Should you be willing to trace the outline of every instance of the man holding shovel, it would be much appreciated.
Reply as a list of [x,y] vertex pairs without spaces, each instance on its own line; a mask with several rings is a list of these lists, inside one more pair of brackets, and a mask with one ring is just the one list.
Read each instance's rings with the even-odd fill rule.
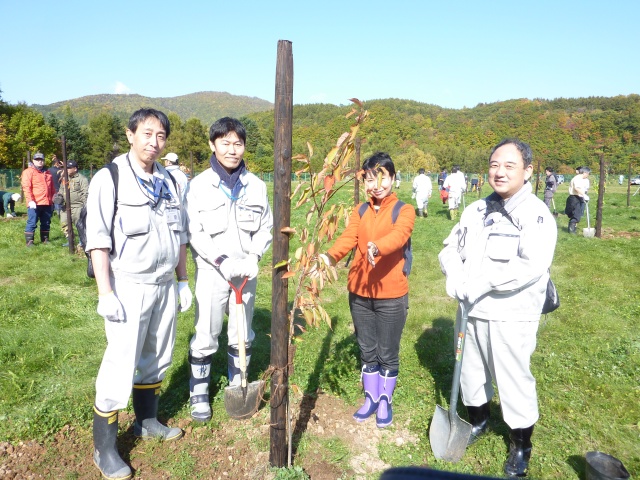
[[[222,330],[224,315],[228,313],[228,366],[229,386],[225,392],[225,406],[227,406],[227,396],[242,385],[244,391],[241,400],[247,401],[246,390],[246,368],[249,364],[254,333],[251,328],[257,281],[258,263],[271,244],[273,221],[265,183],[247,170],[243,159],[247,132],[241,122],[225,116],[212,124],[209,133],[209,144],[212,151],[209,168],[194,178],[187,189],[186,202],[189,221],[189,235],[192,253],[196,266],[196,300],[195,333],[191,340],[189,354],[191,415],[197,421],[207,421],[212,417],[209,402],[209,386],[213,354],[219,349],[218,338]],[[233,412],[227,412],[236,418],[242,418]]]
[[566,202],[565,213],[569,216],[568,233],[573,234],[577,233],[577,226],[583,214],[585,202],[590,201],[587,192],[589,185],[588,177],[591,170],[587,167],[578,167],[576,176],[571,181],[569,187],[569,195]]
[[[503,469],[508,476],[526,476],[532,447],[531,440],[534,425],[539,417],[535,381],[530,369],[530,358],[536,346],[536,336],[557,237],[556,223],[546,205],[533,194],[529,180],[533,170],[530,146],[516,139],[505,139],[493,149],[489,162],[488,180],[494,191],[490,196],[472,203],[462,214],[460,220],[444,243],[444,248],[439,255],[441,267],[447,278],[446,289],[448,294],[462,303],[468,314],[468,318],[460,381],[462,399],[467,408],[472,427],[469,445],[487,431],[491,400],[494,394],[492,380],[498,386],[503,417],[510,430],[510,453]],[[460,309],[457,324],[461,322]]]
[[[545,170],[546,177],[545,181],[544,200],[545,205],[551,210],[551,204],[555,193],[557,189],[557,180],[552,168],[550,167],[546,167]],[[554,214],[555,212],[555,206],[554,208]]]

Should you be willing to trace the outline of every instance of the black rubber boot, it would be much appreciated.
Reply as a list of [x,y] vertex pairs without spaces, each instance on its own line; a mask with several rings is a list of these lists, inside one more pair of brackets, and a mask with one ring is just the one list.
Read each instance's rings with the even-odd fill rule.
[[470,422],[472,426],[471,434],[467,445],[473,445],[488,429],[488,421],[490,417],[490,405],[488,402],[480,406],[466,406],[468,413]]
[[49,231],[40,231],[40,239],[42,244],[48,244],[49,242]]
[[188,358],[190,368],[190,378],[189,382],[190,390],[190,397],[191,415],[193,419],[199,422],[205,422],[211,419],[212,413],[209,402],[209,389],[212,355],[200,358],[193,357],[190,351]]
[[428,217],[428,212],[426,207],[424,207],[423,210],[423,214],[422,216],[426,217],[424,218]]
[[418,216],[420,217],[424,217],[424,213],[422,209],[418,209]]
[[94,463],[105,479],[120,480],[126,480],[132,478],[132,472],[128,465],[123,461],[118,452],[117,447],[118,419],[118,411],[103,413],[94,406],[93,434],[94,448],[93,459]]
[[568,233],[573,234],[577,234],[577,223],[572,221],[572,222],[569,223],[568,228]]
[[134,410],[136,418],[134,425],[134,435],[144,440],[159,439],[167,441],[180,439],[183,435],[183,431],[179,428],[171,428],[161,424],[157,419],[158,406],[160,389],[161,382],[153,384],[134,384],[132,396]]
[[25,232],[25,236],[26,246],[28,247],[32,247],[34,244],[34,232]]
[[526,477],[528,472],[528,466],[531,455],[532,447],[531,438],[534,426],[522,429],[510,429],[510,450],[509,455],[504,467],[505,474],[510,477]]

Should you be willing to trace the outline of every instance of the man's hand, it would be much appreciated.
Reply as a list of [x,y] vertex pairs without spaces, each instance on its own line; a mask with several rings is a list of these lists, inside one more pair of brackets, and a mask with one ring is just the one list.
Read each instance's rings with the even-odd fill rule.
[[117,322],[124,321],[125,317],[123,308],[119,300],[113,291],[103,295],[99,295],[99,303],[97,309],[97,313],[103,317],[106,321]]
[[589,196],[585,193],[583,196],[583,198],[585,202],[589,202]]
[[219,270],[225,280],[230,281],[235,275],[235,260],[227,258],[219,265]]
[[28,208],[31,209],[36,209],[36,202],[32,200],[28,202]]
[[239,260],[235,261],[235,266],[233,270],[233,277],[246,277],[251,279],[256,277],[259,271],[258,262],[258,257],[254,254],[249,254],[246,258]]
[[183,312],[187,311],[190,307],[192,303],[193,297],[192,293],[189,288],[188,281],[178,281],[178,294],[180,307],[180,311]]

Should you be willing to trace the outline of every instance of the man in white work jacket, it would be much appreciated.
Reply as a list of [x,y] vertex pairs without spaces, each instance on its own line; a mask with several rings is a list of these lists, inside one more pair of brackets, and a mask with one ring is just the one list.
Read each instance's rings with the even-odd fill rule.
[[461,394],[473,427],[469,444],[487,431],[491,400],[494,394],[492,380],[497,385],[503,417],[510,430],[510,452],[503,471],[509,476],[526,476],[532,447],[531,438],[533,427],[539,417],[535,380],[530,369],[530,358],[536,347],[536,337],[557,238],[556,222],[545,204],[533,194],[529,180],[533,170],[530,145],[515,139],[505,139],[494,148],[490,157],[488,179],[495,193],[468,206],[444,243],[444,248],[439,255],[441,267],[446,276],[446,289],[448,294],[464,304],[468,310],[468,325],[461,372]]
[[[229,387],[240,385],[240,374],[238,328],[239,322],[244,322],[247,367],[251,357],[251,345],[255,336],[252,327],[252,321],[257,283],[258,263],[271,244],[273,220],[265,183],[246,169],[243,158],[246,140],[246,130],[242,123],[235,118],[223,117],[212,124],[209,133],[209,144],[212,151],[209,168],[191,180],[186,197],[187,210],[189,221],[189,240],[196,267],[196,299],[195,332],[191,340],[188,358],[190,365],[190,392],[191,414],[195,421],[205,422],[211,418],[209,391],[212,357],[219,347],[218,338],[221,332],[225,313],[228,314],[228,347],[227,351]],[[248,279],[243,289],[242,299],[244,316],[240,316],[230,281],[238,288],[244,278]]]
[[129,152],[113,160],[118,172],[117,186],[111,173],[105,168],[97,172],[90,185],[87,206],[87,250],[91,255],[99,295],[98,312],[105,320],[105,328],[108,343],[97,378],[93,428],[94,446],[94,462],[106,479],[131,479],[131,470],[119,455],[116,444],[118,428],[117,411],[126,407],[133,388],[133,404],[135,415],[134,434],[143,439],[175,440],[183,435],[182,429],[166,427],[157,420],[158,405],[161,383],[170,364],[175,340],[178,299],[183,311],[188,309],[192,301],[186,270],[186,216],[177,190],[168,172],[156,161],[160,156],[170,132],[170,124],[165,114],[153,109],[140,109],[130,117],[126,132],[130,145]]

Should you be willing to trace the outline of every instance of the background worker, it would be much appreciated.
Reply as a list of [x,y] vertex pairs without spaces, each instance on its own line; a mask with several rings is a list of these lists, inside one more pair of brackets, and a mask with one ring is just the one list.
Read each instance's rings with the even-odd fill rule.
[[[533,172],[532,153],[529,145],[516,139],[505,139],[494,148],[490,156],[488,178],[495,193],[468,206],[446,240],[439,256],[441,268],[446,277],[446,293],[463,304],[469,313],[460,382],[462,401],[467,408],[472,429],[469,443],[473,443],[487,431],[491,400],[494,394],[493,382],[497,385],[503,418],[509,428],[510,450],[503,470],[510,477],[526,476],[532,449],[531,436],[539,416],[536,383],[530,368],[530,360],[536,346],[536,337],[557,238],[556,224],[548,208],[533,193],[529,180]],[[457,325],[461,318],[458,308]]]
[[[55,154],[52,154],[51,167],[48,169],[51,174],[54,186],[54,195],[59,193],[60,188],[62,179],[63,171],[63,164],[62,160],[58,159]],[[54,203],[54,212],[60,216],[62,209],[62,205]]]
[[[250,362],[251,348],[255,335],[252,329],[252,322],[257,284],[258,263],[271,244],[273,220],[269,203],[266,184],[256,176],[247,170],[243,159],[246,141],[245,126],[235,118],[225,117],[213,122],[209,131],[209,144],[212,152],[209,168],[191,180],[186,197],[186,202],[189,219],[189,239],[196,268],[196,299],[195,332],[191,340],[188,358],[191,373],[189,382],[190,390],[191,416],[197,421],[208,421],[212,415],[209,400],[209,387],[212,357],[219,347],[218,339],[222,330],[224,315],[228,314],[228,347],[227,352],[229,387],[241,385],[238,330],[240,322],[244,322],[247,368]],[[238,287],[244,278],[249,278],[243,290],[242,299],[245,318],[239,318],[234,293],[229,284],[230,280]]]
[[328,262],[335,263],[344,257],[355,248],[355,256],[348,275],[349,304],[360,352],[361,373],[365,396],[364,403],[353,416],[357,422],[362,422],[375,413],[377,428],[385,428],[393,423],[392,400],[399,372],[400,341],[409,308],[408,297],[409,287],[408,278],[403,270],[405,265],[404,248],[411,236],[415,221],[415,210],[409,205],[403,204],[394,223],[393,210],[399,199],[392,191],[395,172],[393,161],[387,153],[378,152],[363,162],[364,184],[366,193],[369,197],[367,210],[360,216],[360,204],[351,214],[348,226],[327,253]]
[[3,200],[0,204],[0,217],[4,217],[6,212],[6,218],[12,218],[18,216],[15,212],[15,203],[21,199],[21,195],[18,193],[0,191],[0,198]]
[[584,210],[585,202],[589,202],[589,195],[586,193],[589,186],[588,177],[591,170],[587,167],[579,167],[576,174],[572,179],[569,186],[569,195],[566,200],[565,213],[569,216],[568,233],[573,234],[577,234],[577,225],[582,217]]
[[459,206],[461,202],[462,196],[466,189],[466,181],[463,173],[459,171],[459,166],[454,165],[452,169],[452,173],[445,178],[442,188],[448,192],[448,206],[451,220],[455,220],[458,215]]
[[49,244],[49,239],[50,225],[53,212],[53,205],[54,185],[51,173],[44,168],[45,162],[44,154],[38,152],[34,156],[28,167],[22,174],[21,179],[21,183],[27,205],[27,220],[25,230],[25,240],[27,248],[33,246],[35,231],[40,221],[40,239],[42,244]]
[[176,182],[180,194],[180,198],[184,201],[184,195],[185,195],[188,183],[188,179],[186,175],[180,167],[179,162],[179,156],[175,153],[171,152],[161,159],[165,160],[165,169],[169,172]]
[[[87,201],[89,186],[89,182],[87,178],[78,171],[78,163],[74,160],[67,161],[67,172],[69,179],[69,185],[70,205],[72,220],[72,225],[76,224],[80,217],[80,213]],[[58,195],[61,199],[63,208],[60,220],[61,227],[67,242],[61,246],[68,247],[69,227],[67,223],[66,205],[65,207],[67,187],[63,178]],[[82,247],[81,243],[77,246]]]
[[91,255],[99,296],[97,311],[104,319],[107,347],[97,376],[93,426],[94,452],[93,459],[104,478],[129,479],[132,471],[119,455],[116,444],[118,429],[118,410],[125,408],[131,395],[135,417],[133,434],[143,439],[174,440],[183,437],[182,429],[166,427],[157,420],[161,383],[171,362],[176,333],[176,322],[178,301],[183,312],[190,307],[192,299],[188,284],[186,250],[187,237],[186,216],[177,191],[168,172],[156,161],[160,156],[170,133],[170,123],[165,114],[153,109],[139,109],[130,117],[126,133],[130,146],[129,152],[114,158],[113,163],[118,166],[117,206],[114,202],[116,192],[111,173],[106,168],[98,171],[90,184],[87,206],[87,250]]
[[427,209],[428,205],[428,201],[432,194],[432,183],[430,178],[425,173],[425,168],[420,168],[417,175],[413,181],[412,188],[413,193],[411,198],[415,198],[419,217],[427,217],[428,215]]
[[544,202],[547,207],[551,208],[552,199],[557,189],[557,180],[552,168],[547,166],[545,169],[546,180],[545,178]]

